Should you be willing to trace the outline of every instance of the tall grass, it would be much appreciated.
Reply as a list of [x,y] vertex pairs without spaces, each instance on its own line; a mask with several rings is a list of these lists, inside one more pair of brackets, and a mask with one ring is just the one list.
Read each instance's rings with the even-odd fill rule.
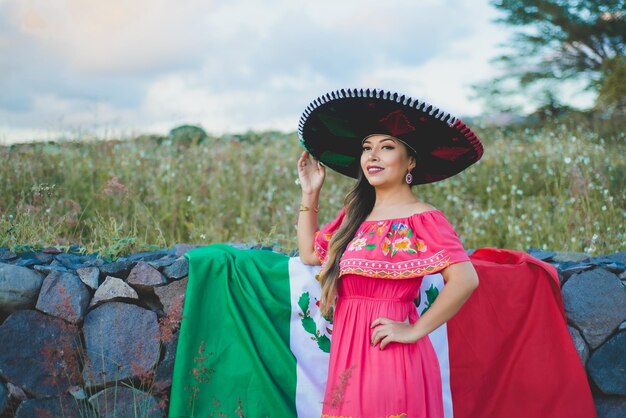
[[[300,192],[297,180],[296,161],[302,150],[295,134],[268,132],[208,139],[200,144],[150,137],[116,141],[65,142],[18,145],[0,148],[0,245],[16,249],[77,243],[86,251],[113,257],[130,252],[171,246],[176,243],[252,242],[273,245],[288,252],[297,248],[295,224],[297,220]],[[486,151],[481,161],[458,175],[440,182],[415,188],[416,195],[444,212],[462,239],[466,248],[495,247],[524,250],[530,247],[597,254],[623,250],[625,241],[626,151],[624,132],[607,138],[584,126],[568,126],[564,124],[529,129],[477,128]],[[335,216],[353,180],[329,171],[322,193],[319,216],[321,224]]]

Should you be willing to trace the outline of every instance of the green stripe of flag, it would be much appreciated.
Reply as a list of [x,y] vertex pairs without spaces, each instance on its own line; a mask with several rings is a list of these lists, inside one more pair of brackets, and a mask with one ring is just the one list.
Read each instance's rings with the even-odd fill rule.
[[207,417],[213,415],[237,416],[237,411],[248,417],[295,417],[296,361],[290,349],[290,295],[287,256],[264,250],[239,250],[227,245],[216,244],[186,252],[185,256],[189,261],[189,278],[173,377],[169,417]]

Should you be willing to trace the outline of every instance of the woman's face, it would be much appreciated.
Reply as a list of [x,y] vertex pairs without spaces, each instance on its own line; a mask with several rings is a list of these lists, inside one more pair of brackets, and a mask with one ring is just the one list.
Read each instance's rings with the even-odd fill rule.
[[407,147],[400,141],[387,135],[381,134],[376,134],[366,138],[362,144],[361,167],[365,176],[371,185],[375,187],[389,185],[406,184],[405,179],[407,172],[415,167],[415,159],[409,155]]

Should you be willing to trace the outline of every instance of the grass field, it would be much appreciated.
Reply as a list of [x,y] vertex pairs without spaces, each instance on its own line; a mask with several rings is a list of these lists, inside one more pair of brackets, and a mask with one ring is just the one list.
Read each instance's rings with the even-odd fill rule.
[[[7,246],[17,251],[50,245],[63,246],[77,244],[87,252],[96,251],[109,258],[146,249],[169,247],[176,243],[244,242],[271,245],[288,252],[297,248],[295,226],[301,194],[297,183],[296,161],[302,150],[295,134],[268,132],[211,138],[200,144],[167,138],[143,137],[127,140],[45,143],[0,147],[0,246]],[[554,124],[548,127],[526,128],[477,128],[486,150],[482,160],[457,176],[438,183],[415,187],[416,195],[444,212],[467,248],[494,247],[525,250],[529,247],[600,254],[624,250],[626,211],[626,138],[623,132],[605,137],[582,125]],[[319,217],[321,225],[335,216],[352,181],[329,170],[321,197]]]

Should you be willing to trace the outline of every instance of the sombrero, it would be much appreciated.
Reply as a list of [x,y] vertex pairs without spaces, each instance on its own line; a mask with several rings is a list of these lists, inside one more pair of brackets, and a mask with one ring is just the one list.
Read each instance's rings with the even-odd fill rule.
[[435,182],[452,176],[462,171],[480,159],[483,153],[483,147],[477,135],[459,119],[442,110],[423,101],[393,92],[376,89],[342,89],[322,95],[308,105],[300,118],[298,130],[300,142],[312,156],[330,168],[342,174],[356,178],[360,169],[360,156],[362,152],[362,139],[371,134],[386,134],[397,138],[404,142],[417,153],[418,165],[413,171],[413,180],[411,184],[422,184]]

